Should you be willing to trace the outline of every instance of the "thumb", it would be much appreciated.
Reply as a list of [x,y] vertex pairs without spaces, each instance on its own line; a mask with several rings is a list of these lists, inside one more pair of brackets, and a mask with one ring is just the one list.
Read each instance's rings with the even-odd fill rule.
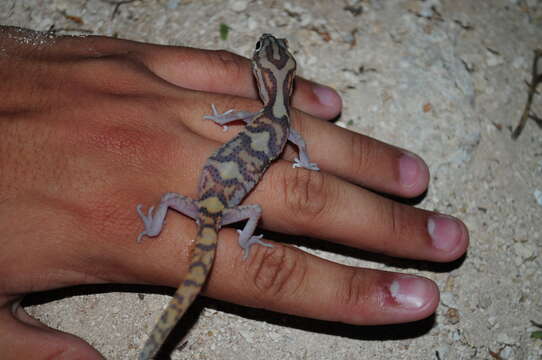
[[18,302],[8,304],[4,304],[0,309],[0,353],[3,354],[2,358],[7,360],[18,359],[52,359],[56,360],[67,359],[103,360],[104,358],[86,342],[76,336],[53,329],[33,318],[28,315]]

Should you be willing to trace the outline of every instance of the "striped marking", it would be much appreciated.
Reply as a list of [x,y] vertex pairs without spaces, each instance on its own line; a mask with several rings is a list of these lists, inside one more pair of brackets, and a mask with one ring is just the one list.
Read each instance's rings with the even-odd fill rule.
[[204,217],[200,215],[198,231],[196,237],[196,242],[189,268],[188,273],[161,316],[145,345],[139,357],[140,360],[147,360],[154,357],[168,336],[179,320],[184,314],[200,291],[212,266],[214,258],[218,237],[217,230],[219,225],[215,222],[220,220],[220,217]]

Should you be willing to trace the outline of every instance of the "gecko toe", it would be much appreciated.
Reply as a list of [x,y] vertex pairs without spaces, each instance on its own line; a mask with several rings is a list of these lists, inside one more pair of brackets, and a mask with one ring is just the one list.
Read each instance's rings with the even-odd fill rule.
[[294,168],[298,168],[298,167],[307,169],[309,170],[318,171],[320,170],[316,163],[313,163],[302,161],[298,158],[295,158],[292,167]]
[[[240,246],[243,250],[243,259],[245,260],[249,257],[250,249],[252,246],[257,244],[263,246],[271,248],[273,247],[273,245],[265,242],[260,239],[264,236],[262,235],[255,235],[257,236],[252,236],[247,240],[241,240],[243,239],[239,238]],[[241,233],[239,230],[238,231]]]
[[147,235],[146,231],[144,231],[140,233],[137,237],[136,242],[140,243],[141,241],[142,243],[142,238],[146,235]]

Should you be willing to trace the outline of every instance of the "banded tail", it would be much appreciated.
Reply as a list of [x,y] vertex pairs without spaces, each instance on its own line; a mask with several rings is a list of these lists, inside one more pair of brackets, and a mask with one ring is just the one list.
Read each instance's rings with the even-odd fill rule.
[[139,356],[139,360],[148,360],[154,357],[172,330],[200,292],[204,284],[212,266],[215,254],[220,221],[220,217],[203,215],[198,218],[198,228],[192,256],[190,263],[188,272],[184,280],[177,290],[152,331],[142,351]]

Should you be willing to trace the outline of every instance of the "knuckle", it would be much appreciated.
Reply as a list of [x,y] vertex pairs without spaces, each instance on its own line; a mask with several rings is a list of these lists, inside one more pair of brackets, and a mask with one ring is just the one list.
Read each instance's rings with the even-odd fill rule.
[[394,250],[397,246],[397,244],[406,244],[409,239],[417,238],[417,234],[414,231],[413,224],[408,219],[405,213],[405,206],[395,201],[389,200],[381,203],[381,209],[378,210],[380,219],[384,222],[382,228],[385,229],[385,233],[381,237],[380,248],[383,253],[393,255],[395,254]]
[[106,55],[98,57],[89,57],[77,60],[65,68],[71,72],[69,80],[73,83],[68,85],[77,86],[77,93],[85,91],[91,96],[109,96],[113,98],[127,98],[155,97],[162,94],[163,81],[152,73],[150,69],[135,55],[130,53],[125,53],[121,54]]
[[376,159],[374,152],[375,150],[374,144],[369,139],[358,134],[352,133],[350,140],[350,153],[353,155],[350,157],[351,161],[350,167],[355,173],[359,174],[363,174],[367,172],[367,170],[371,168],[372,164],[372,159]]
[[296,294],[304,282],[308,268],[305,257],[301,252],[286,246],[277,244],[271,249],[259,247],[260,252],[253,262],[248,266],[253,270],[248,272],[251,276],[250,280],[254,286],[253,287],[256,291],[255,297],[259,300],[271,300],[276,301],[282,298]]
[[124,98],[121,103],[114,97],[104,96],[102,104],[106,109],[102,118],[98,119],[91,119],[85,125],[84,129],[79,132],[78,136],[82,138],[82,145],[73,151],[85,153],[98,151],[101,159],[107,160],[111,167],[121,166],[143,174],[150,170],[160,172],[164,170],[160,163],[171,167],[175,162],[175,157],[171,155],[188,151],[185,147],[179,147],[180,139],[174,132],[164,132],[161,128],[167,128],[167,124],[155,122],[156,129],[149,130],[145,123],[161,112],[160,110],[152,111],[159,106],[151,99],[144,99]]
[[343,279],[339,284],[339,289],[337,292],[337,300],[339,304],[356,307],[364,308],[364,305],[369,303],[372,292],[371,285],[370,283],[359,269],[352,268],[348,268]]
[[210,52],[210,58],[211,68],[220,73],[218,78],[227,77],[231,77],[235,79],[238,79],[246,74],[246,68],[244,63],[244,59],[239,56],[225,50],[216,50]]
[[404,231],[405,227],[406,226],[402,226],[401,215],[401,211],[400,211],[398,203],[394,201],[390,201],[389,204],[389,214],[390,228],[393,235],[398,236]]
[[383,219],[387,219],[389,223],[387,227],[385,227],[389,229],[390,233],[389,239],[396,239],[405,236],[406,232],[409,227],[407,222],[403,221],[403,215],[402,209],[400,204],[394,201],[387,201],[385,207]]
[[283,177],[284,198],[285,208],[289,210],[289,219],[294,219],[297,223],[302,224],[315,220],[323,215],[327,208],[328,196],[328,190],[324,175],[320,172],[294,169],[292,171],[288,171]]

